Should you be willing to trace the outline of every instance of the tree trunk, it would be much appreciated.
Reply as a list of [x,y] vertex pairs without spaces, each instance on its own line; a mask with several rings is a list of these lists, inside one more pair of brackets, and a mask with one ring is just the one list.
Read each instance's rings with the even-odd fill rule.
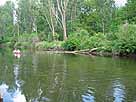
[[103,34],[105,34],[105,24],[103,19],[102,21],[102,26]]
[[66,40],[67,40],[67,35],[66,22],[66,14],[64,10],[63,19],[63,39]]

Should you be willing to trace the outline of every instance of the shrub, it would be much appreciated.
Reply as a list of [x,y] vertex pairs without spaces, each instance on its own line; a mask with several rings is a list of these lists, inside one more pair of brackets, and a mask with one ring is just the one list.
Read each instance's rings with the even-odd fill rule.
[[89,38],[89,34],[86,30],[82,29],[81,28],[78,32],[74,32],[69,35],[68,40],[63,43],[62,47],[66,50],[72,51],[82,49],[84,48],[84,46],[83,42],[87,40]]
[[61,41],[57,41],[51,42],[44,41],[36,43],[35,47],[38,49],[46,49],[44,50],[50,49],[61,48],[62,41],[61,43]]
[[113,51],[119,53],[119,54],[123,54],[124,52],[124,54],[135,53],[136,51],[136,41],[130,41],[120,40],[116,40],[116,44],[115,42],[113,46]]
[[106,40],[106,36],[104,34],[100,33],[96,34],[95,35],[90,37],[85,40],[84,41],[82,47],[83,45],[85,49],[89,49],[102,47],[103,46],[103,42]]
[[69,39],[63,43],[62,47],[66,50],[71,51],[77,50],[79,47],[80,43],[79,39],[71,38]]
[[117,39],[122,40],[128,41],[132,40],[136,40],[136,25],[132,25],[130,24],[128,25],[124,26],[126,25],[120,26],[120,27],[118,32],[116,33]]
[[130,24],[126,26],[121,26],[119,30],[116,34],[117,39],[116,39],[114,44],[113,47],[113,51],[117,52],[121,54],[126,53],[135,53],[136,51],[136,33],[135,28],[136,30],[136,25],[130,25]]
[[31,43],[27,42],[15,42],[17,43],[13,46],[16,48],[23,49],[30,48],[31,47]]

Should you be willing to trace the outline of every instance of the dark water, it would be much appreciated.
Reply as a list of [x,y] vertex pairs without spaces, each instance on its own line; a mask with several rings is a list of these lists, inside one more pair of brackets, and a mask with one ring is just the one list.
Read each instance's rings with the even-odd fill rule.
[[[0,53],[0,82],[2,89],[4,86],[5,93],[2,93],[6,96],[3,96],[5,100],[4,102],[25,102],[25,98],[27,102],[136,102],[136,61],[133,59],[110,58],[98,57],[93,57],[76,55],[64,54],[59,54],[40,52],[24,52],[20,59],[15,58],[11,53],[2,52],[4,53]],[[18,101],[12,101],[18,96]],[[14,98],[9,101],[10,98]]]

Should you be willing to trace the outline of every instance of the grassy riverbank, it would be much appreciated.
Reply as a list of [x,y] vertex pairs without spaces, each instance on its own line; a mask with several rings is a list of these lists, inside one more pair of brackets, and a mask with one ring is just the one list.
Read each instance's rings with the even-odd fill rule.
[[[118,31],[114,33],[105,33],[107,34],[99,33],[91,35],[85,30],[76,31],[70,34],[67,40],[65,41],[57,41],[41,40],[39,36],[36,34],[22,34],[21,36],[13,38],[8,38],[8,42],[7,42],[3,44],[7,47],[14,48],[14,47],[22,49],[27,49],[31,48],[38,50],[57,50],[64,51],[62,50],[69,51],[77,51],[83,53],[93,54],[98,55],[105,55],[110,56],[114,55],[121,56],[132,54],[131,55],[136,53],[136,33],[135,28],[136,30],[136,25],[127,25],[127,27],[125,26],[120,26]],[[16,38],[18,39],[15,39]]]
[[115,55],[120,56],[135,55],[136,51],[136,30],[135,32],[136,26],[134,25],[128,25],[127,27],[123,26],[121,26],[117,32],[113,33],[109,33],[105,34],[101,33],[94,34],[93,36],[81,35],[75,34],[74,37],[70,37],[64,44],[63,47],[67,50],[83,50],[87,49],[88,53],[98,55],[111,56]]

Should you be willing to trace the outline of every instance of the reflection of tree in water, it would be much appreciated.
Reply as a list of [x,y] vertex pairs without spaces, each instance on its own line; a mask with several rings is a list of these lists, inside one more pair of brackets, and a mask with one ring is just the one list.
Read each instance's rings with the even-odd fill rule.
[[67,66],[65,58],[63,60],[58,58],[62,58],[57,54],[52,57],[53,58],[52,61],[50,69],[51,67],[51,69],[48,76],[49,76],[49,86],[47,92],[48,92],[47,95],[48,96],[52,97],[50,98],[54,100],[51,101],[61,102],[64,102],[66,94],[65,90],[66,86],[65,87],[66,82],[65,84],[67,71]]
[[13,82],[14,78],[12,71],[13,71],[13,66],[11,65],[13,65],[12,61],[13,63],[12,59],[13,59],[11,56],[4,54],[3,53],[1,57],[0,55],[0,81],[3,81],[7,83],[8,85],[9,83],[11,87],[12,85],[13,87],[14,81]]
[[64,102],[65,102],[65,95],[67,95],[66,88],[65,90],[66,86],[66,81],[67,69],[67,65],[66,60],[64,55],[64,62],[62,76],[62,81],[60,91],[59,101]]
[[50,94],[51,94],[55,93],[55,89],[56,91],[58,86],[60,86],[56,84],[58,84],[58,77],[56,73],[56,69],[55,71],[56,67],[55,69],[56,61],[56,56],[55,55],[51,58],[53,58],[52,61],[51,71],[49,73],[49,86],[47,91],[48,91],[47,95],[50,96]]
[[21,81],[18,79],[19,75],[19,64],[15,64],[14,67],[14,73],[13,71],[14,75],[15,85],[14,89],[10,89],[8,85],[4,83],[1,85],[0,86],[0,90],[3,98],[3,102],[26,102],[26,98],[25,97],[23,93],[22,95],[22,89],[21,91],[22,82],[24,81]]
[[[46,89],[47,83],[46,84],[47,79],[46,81],[46,75],[42,72],[44,71],[43,68],[43,64],[42,61],[44,60],[39,59],[42,57],[39,57],[40,55],[36,53],[31,53],[33,54],[29,54],[29,55],[23,58],[26,60],[22,60],[25,62],[23,63],[22,64],[23,69],[24,67],[21,77],[21,79],[25,80],[25,84],[23,88],[23,89],[28,100],[26,101],[31,102],[45,102],[50,100],[46,97],[46,93],[45,92],[47,88]],[[41,62],[42,64],[40,64]]]

